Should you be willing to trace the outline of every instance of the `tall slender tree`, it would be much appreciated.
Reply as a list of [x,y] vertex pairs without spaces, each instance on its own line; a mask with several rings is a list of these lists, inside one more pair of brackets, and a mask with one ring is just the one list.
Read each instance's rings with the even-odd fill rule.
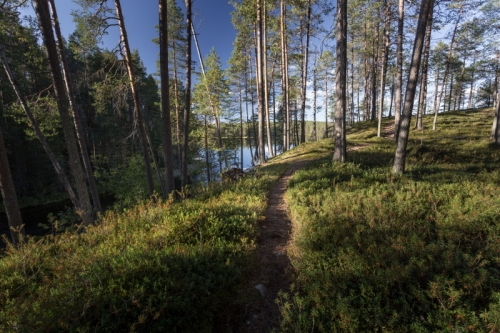
[[170,109],[170,93],[169,74],[168,37],[168,23],[167,0],[159,0],[159,25],[160,63],[161,93],[162,118],[163,132],[162,130],[163,148],[163,155],[165,167],[165,190],[167,197],[174,189],[173,154]]
[[414,102],[419,73],[422,52],[427,24],[430,20],[429,16],[432,15],[431,9],[435,0],[422,0],[419,14],[418,23],[416,31],[412,58],[410,66],[410,70],[405,97],[405,101],[401,119],[396,150],[393,167],[393,172],[397,174],[403,173],[405,169],[406,150],[409,134],[409,129]]
[[333,161],[344,163],[346,160],[346,124],[347,96],[347,0],[338,0],[337,15],[336,50],[337,57],[336,76],[336,107],[335,120],[334,151]]
[[82,167],[80,156],[75,135],[75,130],[72,124],[70,116],[70,105],[61,70],[59,59],[52,27],[50,14],[47,0],[34,0],[35,8],[43,38],[45,48],[47,52],[57,103],[69,156],[70,169],[75,181],[78,196],[82,206],[81,214],[84,225],[90,225],[93,221],[93,213],[87,186],[85,182],[85,174]]

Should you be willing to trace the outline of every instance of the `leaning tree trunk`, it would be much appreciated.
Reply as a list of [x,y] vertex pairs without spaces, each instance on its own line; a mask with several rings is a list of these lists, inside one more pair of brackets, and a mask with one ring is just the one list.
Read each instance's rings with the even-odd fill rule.
[[[12,241],[15,246],[22,244],[25,233],[25,231],[18,202],[15,188],[10,170],[10,167],[7,155],[7,150],[4,143],[2,128],[2,124],[0,124],[0,190],[2,197],[8,222],[8,225],[11,233]],[[3,98],[1,90],[0,93],[0,116],[3,116]]]
[[405,168],[406,150],[408,140],[410,123],[418,80],[419,69],[427,24],[431,13],[431,7],[433,6],[434,0],[422,0],[419,16],[415,39],[412,58],[410,66],[410,70],[405,97],[404,109],[401,116],[401,120],[393,168],[393,172],[397,174],[402,174]]
[[93,213],[87,186],[85,182],[85,174],[83,170],[74,129],[69,112],[70,106],[61,71],[57,49],[53,32],[48,4],[47,0],[34,0],[35,7],[49,61],[51,74],[55,92],[58,109],[61,118],[61,122],[69,156],[70,171],[74,178],[78,195],[82,209],[81,214],[84,226],[90,225],[93,221]]
[[344,163],[346,160],[346,136],[345,121],[347,105],[347,32],[347,0],[338,0],[337,16],[336,51],[337,56],[336,77],[336,106],[335,121],[334,148],[334,152],[333,161]]
[[75,126],[78,141],[88,183],[95,209],[100,212],[102,212],[102,208],[95,180],[91,163],[88,152],[87,144],[84,131],[82,119],[77,105],[72,81],[71,81],[64,44],[60,28],[54,0],[49,0],[52,11],[53,20],[52,21],[56,34],[62,69],[63,78],[65,83]]
[[26,114],[30,124],[42,146],[46,152],[55,170],[58,177],[74,206],[76,211],[82,211],[82,207],[80,201],[76,196],[66,175],[60,165],[56,156],[48,145],[47,141],[27,104],[24,99],[16,82],[13,73],[10,68],[4,53],[2,44],[0,46],[0,59],[7,74],[10,84],[15,92],[22,109]]
[[416,127],[419,131],[423,129],[423,117],[426,112],[427,96],[428,74],[429,61],[430,47],[431,37],[433,18],[433,7],[429,10],[431,11],[427,27],[425,41],[423,61],[422,72],[422,78],[420,88],[419,104],[417,114],[417,118]]
[[152,196],[154,192],[154,185],[148,151],[148,146],[146,128],[139,97],[130,49],[128,39],[121,7],[120,0],[114,0],[120,33],[124,51],[125,63],[128,73],[134,106],[135,115],[138,123],[141,146],[145,168],[147,181],[148,185],[149,195]]

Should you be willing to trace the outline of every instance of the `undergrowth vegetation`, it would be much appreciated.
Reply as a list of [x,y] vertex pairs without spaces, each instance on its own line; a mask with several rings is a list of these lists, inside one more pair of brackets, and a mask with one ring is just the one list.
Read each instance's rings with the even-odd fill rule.
[[51,331],[94,332],[203,332],[216,331],[229,319],[219,317],[219,312],[227,315],[231,307],[238,307],[238,286],[246,269],[251,266],[252,253],[258,230],[258,221],[264,211],[267,191],[286,169],[288,164],[276,163],[263,168],[235,183],[215,185],[205,189],[192,190],[191,198],[179,201],[148,201],[124,211],[108,211],[98,224],[87,229],[85,233],[70,232],[41,239],[31,239],[20,250],[10,247],[0,260],[0,331],[40,332]]
[[442,113],[437,132],[429,129],[431,118],[424,118],[425,131],[412,131],[408,147],[407,174],[395,177],[391,172],[394,147],[392,139],[375,138],[375,127],[365,123],[353,128],[347,138],[351,143],[370,142],[371,146],[348,153],[348,164],[331,163],[329,158],[320,159],[294,175],[287,196],[295,228],[292,260],[297,274],[292,293],[282,295],[280,302],[283,315],[282,329],[291,332],[500,332],[500,169],[500,148],[489,143],[492,115],[490,110]]

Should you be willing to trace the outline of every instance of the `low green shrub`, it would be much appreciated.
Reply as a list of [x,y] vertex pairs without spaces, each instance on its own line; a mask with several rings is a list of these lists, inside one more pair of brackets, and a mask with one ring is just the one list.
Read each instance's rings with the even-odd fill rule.
[[[297,276],[292,294],[283,294],[280,302],[283,315],[282,329],[286,332],[496,332],[500,330],[500,224],[500,197],[498,163],[500,156],[499,148],[489,146],[487,140],[433,139],[424,136],[425,147],[418,139],[409,143],[408,173],[403,176],[393,176],[390,161],[376,158],[393,153],[395,149],[389,144],[374,144],[361,150],[350,152],[346,164],[331,163],[325,159],[296,174],[291,182],[287,197],[296,229],[293,258]],[[455,130],[445,127],[440,134],[431,133],[432,137],[445,136],[471,135],[471,129],[459,127]],[[456,126],[454,113],[449,126]],[[483,127],[485,131],[489,126],[485,123]],[[444,121],[448,115],[441,115]]]
[[208,188],[192,189],[191,198],[180,201],[146,201],[130,208],[108,211],[95,226],[88,227],[85,233],[70,231],[38,239],[32,238],[20,249],[9,247],[0,260],[0,332],[203,332],[218,331],[232,319],[227,317],[244,301],[238,298],[242,280],[250,266],[258,230],[257,224],[265,209],[267,192],[289,165],[282,163],[259,169],[259,176],[250,175],[232,184],[212,185]]

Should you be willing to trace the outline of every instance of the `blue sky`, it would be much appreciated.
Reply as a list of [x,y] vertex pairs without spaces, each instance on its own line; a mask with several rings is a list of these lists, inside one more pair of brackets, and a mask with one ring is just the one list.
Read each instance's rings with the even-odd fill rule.
[[[236,32],[231,22],[230,12],[234,9],[232,5],[228,4],[228,0],[193,0],[193,19],[203,57],[207,56],[212,48],[216,49],[224,66],[231,55],[232,47]],[[156,61],[158,57],[159,49],[151,40],[157,36],[157,31],[154,26],[158,24],[158,0],[121,0],[122,8],[130,44],[132,49],[138,49],[139,53],[148,73],[154,73],[156,69]],[[79,8],[72,0],[55,0],[57,10],[63,34],[66,38],[74,31],[75,27],[71,11]],[[109,27],[109,35],[104,38],[102,47],[112,49],[119,42],[119,34],[118,27]],[[34,16],[34,11],[30,8],[23,10],[23,14]],[[184,10],[185,8],[184,1],[177,0],[178,6]],[[193,58],[198,62],[197,56],[193,48]],[[113,1],[108,0],[109,6],[114,8]]]

